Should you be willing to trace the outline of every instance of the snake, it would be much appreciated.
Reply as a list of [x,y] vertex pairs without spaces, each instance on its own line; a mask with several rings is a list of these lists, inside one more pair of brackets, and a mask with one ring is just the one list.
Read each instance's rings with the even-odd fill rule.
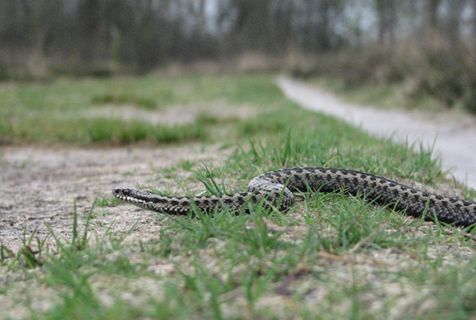
[[260,204],[265,208],[274,208],[284,212],[289,210],[299,196],[295,193],[312,192],[340,192],[348,195],[362,197],[367,201],[390,208],[392,210],[413,216],[457,226],[466,227],[476,225],[476,202],[467,201],[454,197],[427,192],[395,181],[384,177],[354,170],[317,167],[295,167],[268,172],[255,177],[250,181],[246,192],[239,192],[228,195],[171,196],[160,195],[146,190],[139,190],[127,188],[114,188],[112,192],[114,197],[142,208],[174,215],[186,215],[198,209],[204,212],[211,212],[228,209],[237,212],[247,211],[251,208],[249,204]]

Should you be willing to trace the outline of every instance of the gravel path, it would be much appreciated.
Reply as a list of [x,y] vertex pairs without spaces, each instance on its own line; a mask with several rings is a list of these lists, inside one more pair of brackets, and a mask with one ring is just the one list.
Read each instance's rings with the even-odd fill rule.
[[434,154],[440,158],[444,169],[449,171],[452,176],[469,187],[476,190],[476,118],[466,115],[444,114],[433,115],[397,110],[384,110],[368,106],[364,107],[348,103],[331,94],[293,79],[282,77],[277,80],[278,85],[287,97],[306,109],[317,111],[337,117],[365,130],[374,135],[381,137],[390,137],[398,142],[416,142],[416,148],[421,144],[428,148],[434,147]]

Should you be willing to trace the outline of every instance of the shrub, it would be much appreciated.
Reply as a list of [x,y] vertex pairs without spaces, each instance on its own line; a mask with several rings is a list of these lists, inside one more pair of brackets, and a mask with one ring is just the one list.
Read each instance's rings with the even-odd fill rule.
[[430,96],[441,102],[449,108],[459,105],[463,106],[468,111],[476,113],[476,69],[475,50],[467,47],[462,44],[456,45],[435,41],[434,43],[423,45],[411,42],[403,43],[398,46],[390,48],[374,47],[319,56],[312,65],[303,67],[298,65],[292,68],[293,74],[300,77],[321,76],[341,79],[346,87],[353,88],[363,84],[375,83],[400,84],[410,83],[412,87],[406,90],[409,98],[424,95]]

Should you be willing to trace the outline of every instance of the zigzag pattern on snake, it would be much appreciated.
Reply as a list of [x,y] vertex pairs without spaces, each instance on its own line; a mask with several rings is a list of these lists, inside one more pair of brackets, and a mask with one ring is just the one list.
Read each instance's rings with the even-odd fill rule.
[[431,193],[413,188],[383,177],[352,170],[314,167],[306,167],[304,168],[289,168],[263,174],[252,179],[249,183],[247,192],[236,193],[232,195],[214,196],[176,197],[161,196],[150,192],[124,188],[117,188],[113,189],[113,195],[122,200],[144,208],[170,214],[186,214],[195,207],[207,212],[224,208],[229,208],[235,211],[246,210],[248,202],[261,203],[267,207],[274,207],[284,211],[288,210],[296,200],[293,192],[317,191],[322,192],[343,192],[350,195],[361,196],[373,203],[387,206],[392,209],[417,217],[424,215],[425,219],[435,220],[459,226],[468,226],[476,224],[476,202],[470,202],[455,198]]

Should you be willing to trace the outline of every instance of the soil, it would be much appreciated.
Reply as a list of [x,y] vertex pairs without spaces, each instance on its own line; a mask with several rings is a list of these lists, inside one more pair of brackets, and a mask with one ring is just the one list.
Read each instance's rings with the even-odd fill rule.
[[[185,160],[195,163],[205,162],[209,165],[222,161],[226,152],[213,146],[185,145],[169,147],[139,147],[95,149],[87,148],[76,149],[70,148],[10,147],[1,149],[0,172],[0,243],[15,252],[21,247],[24,237],[36,230],[40,239],[48,233],[48,223],[57,235],[67,238],[71,237],[74,207],[83,223],[96,197],[100,196],[110,198],[112,187],[123,186],[135,187],[144,186],[173,189],[177,187],[174,180],[162,178],[161,170],[172,167]],[[112,208],[103,208],[104,214],[94,219],[96,232],[101,233],[107,228],[117,231],[126,230],[136,222],[138,218],[136,214],[139,209],[128,205],[123,205]],[[157,232],[157,214],[152,212],[141,212],[140,219],[143,230],[139,234],[143,237]]]
[[[208,165],[218,165],[227,157],[227,151],[214,146],[208,146],[201,144],[188,144],[179,146],[103,148],[43,147],[28,146],[6,147],[0,149],[0,244],[15,252],[21,247],[24,240],[36,230],[36,235],[41,240],[49,233],[48,224],[56,235],[65,239],[71,238],[74,209],[83,223],[96,197],[110,198],[112,188],[119,186],[161,188],[183,192],[174,180],[165,178],[161,172],[186,160],[194,164],[204,162]],[[201,114],[221,120],[232,118],[245,118],[256,114],[256,109],[245,105],[231,106],[219,101],[205,105],[179,106],[163,108],[155,111],[142,109],[132,105],[105,105],[80,113],[84,117],[115,117],[120,119],[145,121],[154,124],[182,124],[194,122]],[[111,231],[125,231],[140,218],[141,232],[135,234],[143,238],[157,233],[159,221],[156,213],[148,212],[135,215],[140,209],[129,205],[123,205],[112,208],[102,207],[103,215],[94,218],[94,231],[100,234],[107,229]],[[197,182],[187,183],[188,187],[202,189]]]

